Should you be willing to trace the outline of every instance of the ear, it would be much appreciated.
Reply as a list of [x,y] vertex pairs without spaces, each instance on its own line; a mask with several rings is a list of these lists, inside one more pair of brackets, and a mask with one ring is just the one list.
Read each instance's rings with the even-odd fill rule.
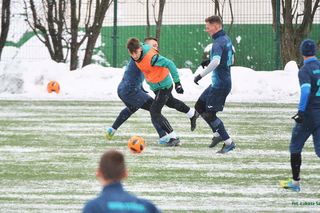
[[102,178],[103,177],[102,174],[101,170],[98,168],[96,170],[96,178]]
[[127,179],[128,177],[128,170],[125,170],[123,175],[123,179]]

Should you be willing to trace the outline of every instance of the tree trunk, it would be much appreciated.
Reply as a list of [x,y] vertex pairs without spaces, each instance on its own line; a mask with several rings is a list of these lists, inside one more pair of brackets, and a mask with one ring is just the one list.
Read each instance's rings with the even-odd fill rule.
[[156,22],[156,38],[158,41],[159,46],[160,48],[160,43],[161,29],[163,17],[164,8],[166,1],[167,0],[159,0],[159,7],[158,18]]
[[4,46],[7,38],[10,24],[10,0],[3,0],[2,4],[1,17],[1,26],[0,43],[0,59],[1,61],[1,57]]
[[56,5],[57,7],[55,0],[48,0],[47,2],[48,8],[47,17],[48,27],[48,31],[52,42],[53,50],[53,54],[52,59],[57,62],[63,62],[64,60],[63,50],[61,36],[55,28],[55,23],[59,25],[61,22],[60,23],[56,21],[58,17],[54,17],[54,10],[56,10]]
[[146,18],[147,22],[146,31],[146,37],[150,37],[150,29],[151,31],[150,26],[150,22],[149,11],[150,13],[149,8],[149,0],[146,0]]
[[70,69],[71,71],[77,69],[78,63],[78,53],[79,47],[77,39],[78,39],[78,26],[79,22],[77,18],[77,5],[76,1],[78,0],[71,0],[71,43],[70,47],[71,51],[70,56]]
[[88,37],[88,39],[85,54],[82,66],[83,67],[91,63],[93,52],[95,45],[100,33],[100,28],[98,29],[93,30],[92,35]]
[[85,65],[91,64],[92,57],[96,42],[100,34],[101,29],[105,15],[110,5],[110,1],[108,0],[101,0],[103,1],[98,4],[100,5],[96,4],[95,14],[93,23],[91,27],[86,27],[86,34],[88,35],[88,39],[85,54],[83,63],[82,67],[87,66]]

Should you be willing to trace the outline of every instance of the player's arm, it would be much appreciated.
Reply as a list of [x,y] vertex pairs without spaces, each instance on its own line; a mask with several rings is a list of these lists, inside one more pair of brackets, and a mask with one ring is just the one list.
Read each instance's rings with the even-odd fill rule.
[[208,73],[212,72],[219,66],[221,59],[222,51],[223,53],[223,48],[218,44],[214,44],[212,48],[212,55],[213,55],[211,60],[208,66],[198,75],[194,78],[194,81],[197,85],[198,83],[198,81],[202,79],[202,77],[206,76]]
[[301,94],[300,95],[300,99],[298,107],[298,111],[297,114],[292,117],[297,123],[302,123],[304,118],[304,113],[306,109],[311,91],[311,80],[309,74],[306,72],[300,71],[299,74],[300,90]]

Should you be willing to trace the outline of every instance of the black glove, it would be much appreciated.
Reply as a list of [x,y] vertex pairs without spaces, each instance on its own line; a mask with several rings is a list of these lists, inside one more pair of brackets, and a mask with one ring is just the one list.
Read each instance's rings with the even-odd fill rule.
[[176,82],[178,83],[175,83],[175,89],[177,93],[182,94],[184,93],[184,91],[180,82]]
[[149,92],[145,90],[143,86],[141,86],[141,90],[146,93],[150,93]]
[[304,112],[300,111],[298,111],[298,113],[293,116],[292,119],[294,119],[296,123],[302,123],[304,119]]
[[210,59],[205,59],[207,60],[203,60],[200,65],[203,67],[201,68],[207,67],[210,63]]
[[194,78],[194,84],[195,82],[198,86],[199,85],[198,82],[198,81],[202,79],[201,75],[200,74],[198,75]]

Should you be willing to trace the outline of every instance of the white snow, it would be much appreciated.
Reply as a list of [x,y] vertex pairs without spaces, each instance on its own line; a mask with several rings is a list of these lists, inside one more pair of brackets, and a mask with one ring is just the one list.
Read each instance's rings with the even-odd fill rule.
[[[96,65],[90,65],[75,71],[68,71],[68,64],[59,63],[49,60],[43,60],[39,62],[24,61],[15,61],[10,64],[0,64],[0,99],[29,99],[64,100],[68,99],[77,100],[120,100],[117,95],[117,87],[123,75],[124,69],[118,68],[107,68]],[[243,67],[232,67],[231,71],[232,75],[232,89],[227,101],[264,102],[297,102],[299,98],[299,87],[297,73],[298,68],[295,62],[289,62],[285,67],[284,71],[255,71],[251,69]],[[189,69],[179,69],[181,81],[185,91],[183,95],[175,94],[176,97],[183,100],[196,101],[202,92],[211,83],[211,76],[210,74],[203,78],[198,85],[194,84],[193,79],[195,75],[203,69],[199,67],[194,75]],[[61,90],[59,94],[51,93],[46,92],[46,85],[51,80],[55,80],[59,82]],[[148,93],[153,97],[153,92]],[[145,88],[149,87],[145,84]]]
[[[9,47],[4,48],[4,58],[9,59],[0,62],[0,99],[21,99],[46,100],[120,100],[117,95],[117,87],[124,73],[124,68],[108,68],[98,65],[89,65],[81,69],[74,71],[69,71],[69,64],[57,63],[49,59],[49,55],[44,47],[38,46],[30,51],[30,46],[25,45],[20,49]],[[298,69],[296,63],[292,61],[285,66],[284,70],[270,71],[255,71],[249,68],[235,66],[231,68],[232,82],[232,89],[227,101],[261,102],[297,102],[299,99],[299,87],[297,73]],[[174,95],[178,98],[185,101],[196,101],[204,89],[210,85],[211,81],[211,73],[199,81],[199,85],[194,84],[193,77],[203,69],[199,67],[194,75],[190,69],[179,69],[180,78],[185,91],[183,95],[177,94],[173,91]],[[51,93],[49,94],[46,89],[47,83],[51,80],[55,80],[59,82],[61,89],[59,94]],[[38,42],[35,37],[30,40],[30,45]],[[42,60],[33,60],[41,56]],[[148,93],[153,97],[153,92]],[[144,88],[148,88],[145,82]]]

